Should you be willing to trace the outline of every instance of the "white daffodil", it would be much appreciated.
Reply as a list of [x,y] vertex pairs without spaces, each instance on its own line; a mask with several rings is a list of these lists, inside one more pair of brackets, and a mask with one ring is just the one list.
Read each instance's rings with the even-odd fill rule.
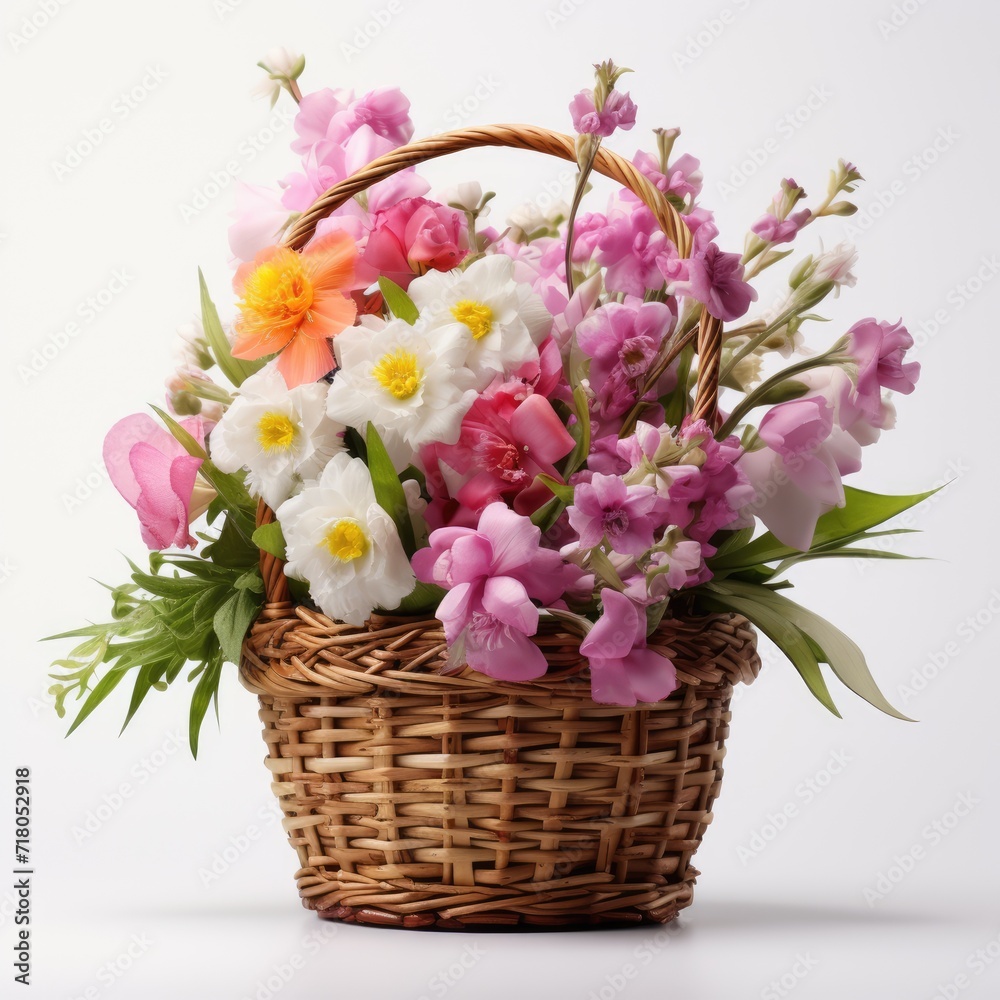
[[283,503],[276,511],[285,538],[287,558],[286,574],[309,583],[310,593],[322,611],[332,618],[361,626],[375,608],[393,610],[413,590],[416,580],[391,517],[378,505],[369,472],[363,461],[341,452],[330,460],[316,484],[305,487],[299,494]]
[[476,375],[476,389],[482,391],[498,374],[509,375],[524,364],[538,359],[538,346],[550,332],[552,321],[540,298],[526,286],[513,280],[514,261],[505,255],[497,254],[484,257],[473,263],[464,271],[431,271],[411,281],[408,292],[421,314],[417,325],[433,335],[433,339],[448,334],[458,337],[463,344],[464,356],[460,361]]
[[247,486],[251,493],[261,496],[273,509],[284,501],[301,485],[317,478],[332,456],[344,449],[342,434],[344,427],[327,418],[325,405],[326,387],[325,383],[311,383],[288,389],[283,377],[272,364],[245,380],[227,411],[210,435],[211,459],[221,471],[232,473],[244,468],[248,469]]
[[345,329],[333,340],[338,367],[326,401],[328,416],[364,432],[368,421],[376,427],[394,461],[405,449],[411,453],[428,442],[456,443],[463,417],[476,398],[474,374],[461,366],[466,347],[459,338],[437,330],[433,336],[396,318],[377,329],[359,326]]

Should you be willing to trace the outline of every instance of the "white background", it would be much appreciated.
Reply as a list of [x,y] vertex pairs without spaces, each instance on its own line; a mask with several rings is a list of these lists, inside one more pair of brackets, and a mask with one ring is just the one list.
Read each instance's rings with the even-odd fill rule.
[[[381,27],[373,15],[389,1],[273,4],[258,0],[178,0],[157,6],[119,0],[11,0],[0,18],[5,127],[0,243],[5,360],[0,365],[3,450],[2,582],[4,681],[0,815],[12,815],[14,766],[33,769],[33,996],[49,998],[284,997],[524,997],[835,998],[995,997],[1000,986],[996,776],[997,616],[995,443],[998,214],[996,116],[1000,8],[989,2],[714,0],[677,4],[576,0],[483,4],[395,0]],[[161,399],[176,327],[197,310],[196,266],[202,265],[224,314],[231,312],[226,234],[233,184],[216,193],[212,179],[234,162],[241,178],[267,184],[296,168],[291,126],[248,96],[263,52],[278,43],[307,52],[304,89],[399,84],[411,98],[418,135],[461,124],[521,120],[569,130],[568,99],[591,81],[590,64],[608,57],[637,70],[626,82],[639,106],[639,126],[611,146],[630,156],[656,126],[682,126],[680,147],[703,159],[706,205],[717,210],[723,248],[734,250],[786,175],[820,198],[837,156],[856,161],[868,181],[856,195],[863,212],[808,229],[801,246],[834,245],[852,225],[861,254],[858,286],[829,308],[836,334],[864,315],[907,320],[925,370],[916,394],[899,400],[899,428],[869,452],[858,486],[902,493],[953,482],[914,516],[903,547],[937,561],[822,564],[796,573],[798,599],[825,614],[860,642],[887,694],[920,723],[893,722],[837,689],[843,722],[813,702],[790,666],[765,650],[764,675],[737,698],[723,795],[700,856],[697,900],[675,930],[496,936],[424,935],[322,924],[299,906],[292,876],[296,866],[272,807],[254,701],[230,673],[222,688],[221,733],[208,723],[198,763],[186,751],[186,689],[155,697],[119,739],[125,691],[67,741],[46,695],[48,661],[68,648],[36,639],[107,615],[106,593],[90,580],[123,581],[126,556],[144,557],[134,516],[99,471],[102,435],[117,418]],[[526,153],[473,152],[425,169],[434,184],[474,177],[501,191],[500,208],[543,197],[564,166]],[[0,880],[0,978],[8,995],[13,936],[7,875]],[[112,131],[71,170],[55,168],[103,117]],[[128,283],[87,323],[86,304],[118,271]],[[0,822],[0,874],[13,866],[12,822]],[[136,88],[141,100],[123,116],[120,95]],[[200,192],[208,201],[192,217],[182,209]]]

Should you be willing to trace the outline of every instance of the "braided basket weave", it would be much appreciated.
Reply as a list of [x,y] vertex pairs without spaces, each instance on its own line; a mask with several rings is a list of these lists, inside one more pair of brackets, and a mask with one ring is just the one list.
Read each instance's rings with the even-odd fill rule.
[[[303,903],[324,917],[368,924],[418,928],[560,927],[668,921],[690,903],[697,870],[691,866],[719,790],[733,683],[752,681],[759,669],[754,632],[744,618],[729,614],[700,615],[674,608],[647,642],[674,661],[680,686],[666,701],[629,709],[592,702],[587,664],[579,651],[580,638],[546,618],[534,639],[550,663],[546,676],[529,684],[502,682],[466,668],[446,675],[447,649],[439,620],[373,616],[364,628],[339,623],[304,605],[292,605],[281,561],[261,552],[267,604],[244,644],[241,681],[258,696],[273,787],[285,814],[284,827],[299,859],[298,886]],[[398,148],[328,191],[287,233],[286,246],[302,248],[318,222],[358,192],[405,167],[474,145],[500,145],[537,150],[574,160],[573,138],[521,125],[459,130]],[[632,164],[602,148],[593,168],[630,188],[645,201],[683,257],[690,252],[691,237],[681,217]],[[697,338],[699,378],[694,414],[715,421],[721,325],[705,312],[701,323],[672,353]],[[262,503],[257,521],[268,523],[274,514]]]

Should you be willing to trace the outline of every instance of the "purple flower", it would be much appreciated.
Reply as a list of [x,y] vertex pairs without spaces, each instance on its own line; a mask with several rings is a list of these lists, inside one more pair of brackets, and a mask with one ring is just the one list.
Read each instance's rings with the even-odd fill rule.
[[530,638],[538,629],[539,612],[532,600],[551,603],[559,599],[580,571],[564,562],[558,552],[540,546],[540,531],[529,519],[510,510],[503,502],[488,505],[480,516],[478,528],[446,527],[431,532],[428,547],[418,550],[412,558],[413,571],[421,581],[434,583],[449,590],[438,609],[454,662],[504,680],[527,681],[543,675],[548,667],[544,656]]
[[627,486],[619,476],[595,474],[589,483],[581,482],[575,488],[573,505],[568,508],[568,515],[571,526],[579,534],[581,547],[589,549],[599,545],[606,537],[613,551],[638,557],[651,547],[655,531],[664,524],[660,516],[666,505],[653,486]]
[[652,213],[645,205],[634,205],[629,213],[614,213],[606,226],[595,234],[597,252],[594,259],[605,268],[605,286],[609,291],[642,297],[647,290],[661,287],[667,262],[677,257],[676,248],[661,230]]
[[589,659],[593,700],[600,703],[631,706],[639,702],[651,703],[662,700],[677,687],[676,669],[668,658],[646,647],[646,618],[629,598],[611,589],[601,591],[603,614],[580,645],[580,652]]
[[705,250],[697,252],[687,263],[687,279],[676,283],[671,290],[674,294],[688,295],[703,303],[710,314],[726,322],[742,317],[757,297],[756,291],[743,279],[744,269],[738,254],[722,252],[715,243],[709,243]]
[[608,95],[602,110],[598,112],[595,106],[593,90],[582,90],[574,97],[569,106],[575,130],[581,134],[596,134],[603,137],[609,137],[616,129],[629,130],[634,126],[637,110],[628,93],[622,93],[612,89]]
[[870,317],[854,324],[848,332],[849,344],[847,351],[858,363],[857,387],[858,401],[861,408],[874,422],[882,410],[881,387],[907,394],[912,392],[921,371],[918,362],[903,363],[906,351],[913,346],[913,338],[901,323],[878,322]]

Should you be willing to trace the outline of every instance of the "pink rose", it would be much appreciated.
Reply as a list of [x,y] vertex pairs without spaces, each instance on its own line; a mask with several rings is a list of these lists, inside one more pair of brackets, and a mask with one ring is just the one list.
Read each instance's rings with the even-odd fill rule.
[[375,214],[365,249],[360,254],[362,261],[403,288],[407,287],[416,274],[428,269],[447,271],[457,266],[468,253],[468,236],[466,219],[462,213],[441,204],[419,197],[405,199]]

